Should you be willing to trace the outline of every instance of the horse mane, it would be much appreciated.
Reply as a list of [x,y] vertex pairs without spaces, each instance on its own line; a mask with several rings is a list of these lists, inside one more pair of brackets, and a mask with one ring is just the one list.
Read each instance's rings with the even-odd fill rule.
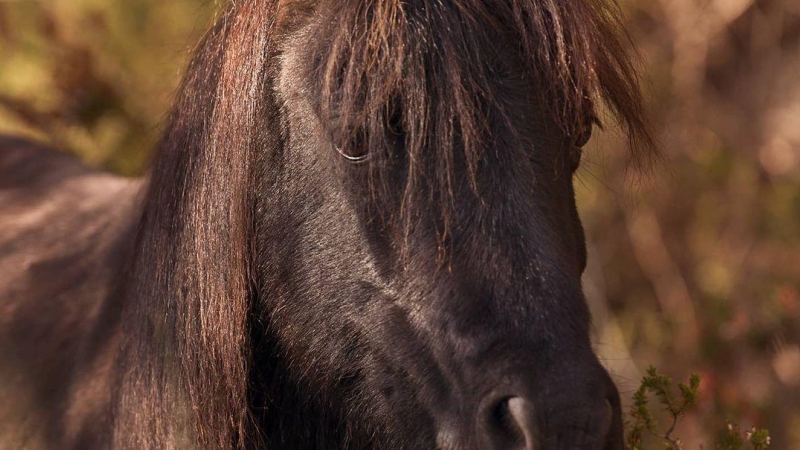
[[165,133],[155,154],[137,242],[137,252],[123,309],[124,322],[120,390],[117,394],[114,448],[171,448],[185,446],[203,448],[244,448],[252,424],[247,405],[249,346],[247,324],[250,298],[253,192],[251,188],[253,146],[262,145],[270,128],[264,123],[270,59],[276,0],[241,0],[231,3],[199,45],[181,87]]
[[[230,3],[200,44],[188,68],[162,140],[156,150],[123,309],[124,322],[119,390],[116,394],[114,446],[120,448],[160,448],[189,443],[200,448],[244,448],[259,436],[247,403],[251,362],[248,322],[252,299],[255,157],[278,143],[280,136],[270,116],[277,110],[271,90],[278,22],[291,16],[291,7],[303,7],[304,0],[238,0]],[[486,44],[497,38],[489,33],[507,33],[519,40],[527,72],[541,81],[543,98],[560,99],[550,112],[555,122],[568,131],[588,115],[587,104],[604,102],[622,123],[635,147],[651,148],[635,73],[627,57],[616,5],[600,0],[507,0],[495,3],[484,0],[319,0],[321,7],[335,8],[338,14],[322,47],[318,67],[324,120],[340,119],[334,133],[345,151],[356,134],[367,139],[370,149],[378,149],[375,161],[388,157],[387,123],[400,118],[409,165],[404,204],[412,205],[424,162],[432,159],[442,192],[451,192],[456,154],[460,150],[473,171],[486,144],[485,115],[487,108],[503,109],[490,95],[491,66]],[[475,49],[472,55],[465,58],[463,48]],[[488,23],[496,24],[494,31],[478,25]]]

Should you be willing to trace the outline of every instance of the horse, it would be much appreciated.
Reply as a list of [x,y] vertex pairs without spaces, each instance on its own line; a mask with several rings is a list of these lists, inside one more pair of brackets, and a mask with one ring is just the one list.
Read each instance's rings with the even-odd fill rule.
[[618,390],[593,351],[590,334],[591,317],[580,286],[587,255],[572,182],[582,151],[603,111],[621,124],[636,160],[653,148],[618,6],[608,0],[238,0],[226,4],[192,56],[145,179],[127,179],[89,168],[45,145],[14,137],[0,138],[0,447],[30,449],[549,449],[622,450],[623,426]]

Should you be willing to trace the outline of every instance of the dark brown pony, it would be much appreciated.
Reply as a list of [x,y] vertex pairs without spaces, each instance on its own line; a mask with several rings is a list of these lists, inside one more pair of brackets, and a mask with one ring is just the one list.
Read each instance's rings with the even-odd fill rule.
[[195,52],[146,182],[130,181],[86,169],[69,158],[21,140],[2,139],[0,149],[0,448],[143,448],[621,449],[622,431],[618,394],[590,348],[588,311],[579,286],[586,255],[572,188],[573,175],[601,103],[616,115],[638,147],[649,148],[635,77],[622,46],[616,6],[603,0],[238,0],[231,2]]

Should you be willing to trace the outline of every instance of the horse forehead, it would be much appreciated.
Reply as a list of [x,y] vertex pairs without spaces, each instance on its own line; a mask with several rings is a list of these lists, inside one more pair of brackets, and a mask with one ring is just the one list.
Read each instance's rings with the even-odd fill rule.
[[[426,1],[410,2],[402,0],[270,0],[276,12],[277,23],[280,23],[297,15],[309,15],[316,11],[323,10],[328,10],[332,11],[350,8],[372,10],[416,12],[423,12],[434,6],[441,9],[457,11],[471,19],[493,16],[490,9],[498,7],[503,0],[461,0],[461,4],[450,4]],[[368,20],[378,17],[395,19],[393,15],[385,16],[381,14],[375,15],[367,14],[362,17]]]
[[278,0],[277,4],[279,11],[286,12],[295,12],[312,9],[318,5],[319,0]]

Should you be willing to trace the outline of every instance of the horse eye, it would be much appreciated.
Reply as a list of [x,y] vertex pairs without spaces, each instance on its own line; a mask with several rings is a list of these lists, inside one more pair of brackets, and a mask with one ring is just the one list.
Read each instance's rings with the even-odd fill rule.
[[573,173],[579,168],[583,151],[582,148],[588,143],[591,138],[593,130],[593,120],[588,120],[573,137],[574,140],[569,150],[569,157],[570,167]]
[[366,140],[363,132],[359,131],[352,135],[352,136],[348,143],[344,146],[335,145],[335,150],[346,160],[352,163],[360,163],[366,161],[369,157],[368,149],[366,147]]
[[576,140],[575,141],[574,146],[580,148],[584,146],[588,143],[592,136],[593,130],[593,124],[594,123],[590,122],[584,125],[580,131],[576,136]]
[[569,156],[570,168],[573,173],[580,167],[583,151],[582,147],[577,145],[572,147],[569,151]]
[[[370,151],[366,134],[365,129],[358,129],[358,131],[349,134],[349,139],[345,144],[339,145],[335,145],[335,149],[343,158],[352,163],[361,163],[367,161],[370,157]],[[396,142],[402,139],[405,133],[402,120],[402,113],[399,104],[393,103],[390,106],[389,113],[384,118],[386,137],[391,140]]]

